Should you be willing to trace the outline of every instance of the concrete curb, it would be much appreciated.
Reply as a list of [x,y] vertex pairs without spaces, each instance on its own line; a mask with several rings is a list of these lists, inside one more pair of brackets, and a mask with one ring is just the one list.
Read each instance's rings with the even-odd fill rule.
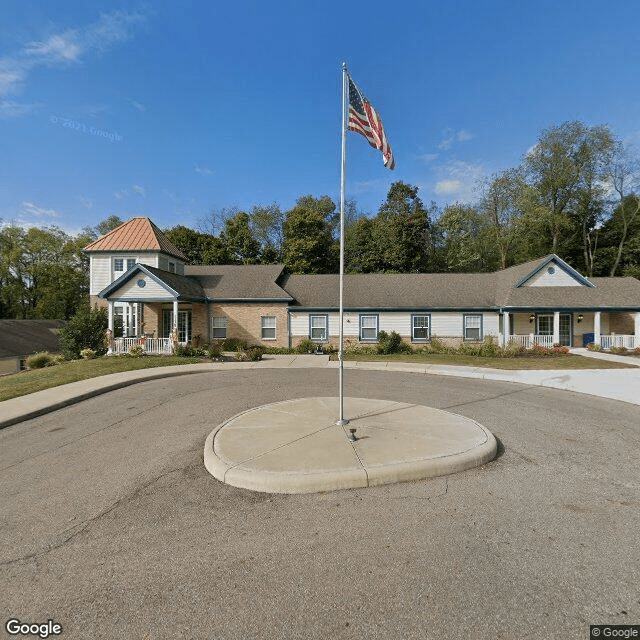
[[[245,369],[296,368],[338,368],[338,362],[329,360],[328,356],[271,356],[260,362],[216,363],[202,363],[145,369],[111,374],[68,384],[0,402],[0,429],[31,419],[102,394],[141,382],[176,376],[218,371]],[[640,405],[640,368],[596,370],[526,370],[498,371],[493,369],[439,365],[416,365],[409,363],[389,363],[344,361],[344,369],[375,370],[471,378],[538,386],[587,394]]]

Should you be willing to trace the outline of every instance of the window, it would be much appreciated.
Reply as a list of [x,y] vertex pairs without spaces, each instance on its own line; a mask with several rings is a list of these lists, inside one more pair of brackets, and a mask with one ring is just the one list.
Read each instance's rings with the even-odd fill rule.
[[127,270],[134,266],[136,263],[136,258],[113,258],[113,268],[114,274],[118,277]]
[[171,273],[175,273],[176,271],[176,266],[175,262],[170,262],[172,261],[168,262],[168,271]]
[[412,315],[412,341],[416,342],[423,341],[428,341],[430,338],[430,315]]
[[[192,314],[191,310],[178,310],[178,342],[183,344],[191,340]],[[162,338],[170,338],[173,326],[173,311],[170,309],[163,309],[163,323]]]
[[310,315],[309,320],[310,329],[309,330],[309,336],[312,341],[327,341],[328,337],[328,315]]
[[378,314],[374,315],[360,315],[360,341],[376,341],[378,338]]
[[263,340],[276,340],[276,316],[262,316],[261,319],[262,330],[261,331],[261,336]]
[[226,339],[227,335],[227,317],[222,316],[218,317],[211,317],[211,339]]
[[115,258],[114,261],[114,271],[119,272],[125,271],[124,270],[123,265],[124,261],[122,258]]
[[467,314],[463,316],[464,330],[464,340],[475,341],[482,340],[482,315],[475,315]]
[[554,316],[551,314],[541,314],[537,316],[537,335],[553,335],[553,320]]

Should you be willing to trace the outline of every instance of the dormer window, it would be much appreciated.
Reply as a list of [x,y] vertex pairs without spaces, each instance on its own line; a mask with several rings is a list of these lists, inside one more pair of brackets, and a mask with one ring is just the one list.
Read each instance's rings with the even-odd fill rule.
[[168,264],[168,271],[171,273],[175,273],[176,271],[176,263],[171,261],[169,261]]

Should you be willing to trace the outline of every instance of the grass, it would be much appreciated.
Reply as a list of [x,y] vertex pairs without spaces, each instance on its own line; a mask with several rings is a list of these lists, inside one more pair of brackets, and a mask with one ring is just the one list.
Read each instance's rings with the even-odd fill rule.
[[[411,353],[413,354],[367,355],[345,355],[345,361],[380,362],[398,362],[422,364],[481,367],[508,370],[588,369],[607,369],[628,368],[632,365],[574,355],[535,357],[497,358],[454,354],[429,354]],[[334,355],[330,358],[335,361],[338,357]]]
[[108,357],[89,360],[81,360],[66,362],[59,365],[37,369],[0,377],[0,401],[22,396],[31,393],[69,383],[118,372],[174,365],[188,364],[202,362],[199,357],[148,356],[140,358],[122,357]]

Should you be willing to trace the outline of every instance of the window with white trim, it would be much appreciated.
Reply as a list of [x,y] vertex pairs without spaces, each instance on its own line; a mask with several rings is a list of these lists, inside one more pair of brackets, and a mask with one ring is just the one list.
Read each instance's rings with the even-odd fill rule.
[[276,340],[276,316],[261,316],[261,336],[263,340]]
[[310,340],[323,342],[328,339],[328,315],[310,315],[309,321],[310,327]]
[[465,314],[463,322],[464,326],[464,340],[475,341],[482,340],[482,315],[470,314]]
[[211,339],[226,339],[227,335],[227,316],[213,316],[211,319]]
[[113,271],[116,278],[132,267],[136,264],[136,258],[113,258]]
[[378,337],[378,315],[369,315],[361,314],[359,323],[360,331],[360,341],[377,341]]
[[428,341],[430,338],[430,315],[426,314],[423,315],[415,314],[412,317],[412,342]]

